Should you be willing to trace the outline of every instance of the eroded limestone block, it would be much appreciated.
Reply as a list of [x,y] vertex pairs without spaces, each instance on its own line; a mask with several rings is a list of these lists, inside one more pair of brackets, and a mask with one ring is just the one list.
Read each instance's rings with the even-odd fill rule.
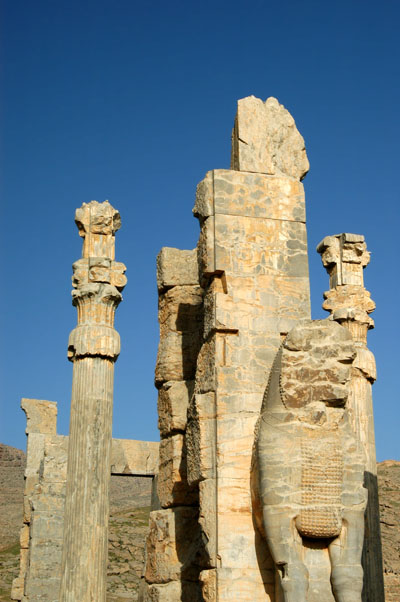
[[161,507],[165,508],[173,506],[184,505],[192,505],[198,500],[198,494],[196,488],[189,486],[187,479],[187,454],[184,434],[177,434],[161,440],[160,445],[160,454],[158,484],[158,496],[160,501]]
[[217,582],[216,569],[208,569],[210,570],[205,570],[200,573],[200,580],[202,588],[202,593],[204,602],[214,602],[217,598]]
[[130,474],[148,476],[158,473],[158,465],[159,443],[157,442],[135,440],[113,439],[111,453],[111,473],[116,474]]
[[190,400],[193,394],[194,386],[194,381],[171,381],[164,384],[159,391],[158,396],[158,425],[162,438],[177,431],[184,432],[186,428],[187,418],[187,412]]
[[54,435],[46,438],[44,448],[43,460],[40,469],[40,473],[41,481],[48,483],[60,483],[64,485],[67,477],[67,464],[68,442],[68,436]]
[[281,175],[272,176],[261,173],[252,173],[240,171],[217,169],[207,173],[203,181],[198,185],[193,213],[202,220],[211,216],[218,214],[239,215],[245,217],[251,217],[298,221],[305,222],[305,202],[303,185],[298,180],[294,180]]
[[56,434],[57,408],[56,402],[42,400],[23,398],[21,401],[21,406],[26,415],[27,421],[26,434],[32,433],[51,434]]
[[119,212],[111,206],[107,200],[101,203],[93,200],[88,203],[83,203],[81,207],[76,210],[75,221],[79,231],[79,235],[84,239],[82,254],[83,258],[96,257],[109,258],[113,260],[115,256],[115,233],[121,228],[121,218]]
[[241,602],[271,602],[271,600],[276,600],[274,593],[275,587],[274,582],[273,571],[261,569],[257,567],[252,569],[231,568],[229,567],[225,568],[223,567],[218,570],[218,594],[220,600],[237,600]]
[[147,539],[147,559],[145,573],[145,579],[150,584],[160,584],[172,581],[185,580],[194,581],[198,579],[199,570],[197,559],[202,549],[200,530],[198,523],[198,509],[190,507],[178,507],[150,512],[149,533]]
[[193,380],[195,372],[198,351],[201,343],[202,325],[202,308],[203,296],[202,289],[198,286],[175,286],[159,297],[160,340],[157,359],[155,375],[156,386],[160,387],[164,382],[171,381]]
[[317,246],[317,250],[321,255],[322,261],[330,276],[330,288],[343,285],[363,286],[363,270],[370,261],[370,255],[363,235],[347,233],[343,233],[337,235],[325,237]]
[[141,585],[139,596],[139,602],[202,602],[200,584],[188,581],[174,581],[164,584],[153,584],[149,585],[145,581]]
[[198,275],[197,250],[183,250],[167,247],[163,247],[157,257],[157,284],[159,292],[174,286],[191,285],[198,285],[199,280]]
[[215,396],[215,392],[211,392],[203,394],[195,394],[190,405],[188,415],[188,424],[186,437],[187,453],[188,477],[189,483],[197,483],[201,480],[215,477],[216,447],[216,425],[215,421],[216,417]]
[[272,174],[281,173],[300,180],[304,178],[309,169],[309,163],[307,157],[303,138],[297,129],[293,118],[287,110],[275,98],[271,97],[264,102],[253,96],[238,100],[238,108],[232,135],[232,147],[231,168],[235,170]]
[[217,483],[215,478],[203,480],[199,484],[199,502],[200,500],[199,524],[201,528],[202,538],[204,545],[204,559],[203,568],[217,567],[217,535],[216,531],[217,517]]
[[366,491],[363,486],[365,457],[351,426],[346,405],[348,397],[352,363],[356,355],[356,350],[349,331],[331,320],[303,321],[290,332],[278,353],[272,369],[257,428],[256,445],[259,481],[263,528],[275,565],[278,567],[284,602],[306,602],[309,585],[308,569],[304,563],[303,538],[322,541],[330,554],[332,591],[336,601],[360,602],[362,586],[361,558]]

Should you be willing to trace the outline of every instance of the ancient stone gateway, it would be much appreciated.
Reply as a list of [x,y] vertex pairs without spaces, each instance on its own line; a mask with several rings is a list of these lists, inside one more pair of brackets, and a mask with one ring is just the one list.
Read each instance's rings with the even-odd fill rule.
[[159,389],[159,422],[161,438],[158,491],[161,508],[151,513],[141,601],[201,601],[345,602],[384,600],[379,532],[371,388],[375,375],[374,358],[366,346],[367,329],[374,325],[368,314],[375,308],[363,286],[362,272],[369,259],[363,236],[348,234],[326,237],[317,248],[330,275],[330,289],[323,307],[332,313],[326,321],[311,322],[304,190],[301,182],[309,168],[303,140],[287,110],[273,97],[264,102],[251,96],[239,101],[232,138],[231,170],[211,170],[197,188],[194,215],[199,219],[201,232],[197,248],[190,252],[164,247],[158,258],[160,342],[156,370],[156,385]]
[[[76,216],[85,240],[83,258],[74,267],[79,324],[69,344],[74,364],[74,399],[66,476],[66,439],[55,434],[55,404],[25,400],[29,434],[20,576],[14,583],[14,600],[104,602],[105,539],[107,531],[107,486],[112,469],[156,475],[139,601],[150,602],[384,602],[371,386],[376,377],[374,357],[367,347],[367,331],[374,326],[370,314],[375,306],[363,284],[363,271],[370,258],[362,235],[344,233],[325,237],[317,248],[331,280],[323,306],[330,314],[326,320],[311,320],[303,180],[309,168],[304,142],[290,113],[275,99],[240,99],[232,136],[231,169],[211,170],[198,186],[193,213],[200,221],[200,238],[194,250],[162,249],[157,259],[160,339],[155,375],[161,443],[111,441],[112,365],[119,351],[111,320],[124,283],[124,266],[113,261],[113,236],[120,222],[116,211],[108,204],[84,205]],[[83,463],[84,433],[79,430],[84,412],[87,425],[95,416],[102,421]],[[82,501],[93,488],[91,468],[100,486],[93,513]],[[94,397],[100,400],[101,413],[91,403]],[[101,380],[104,397],[95,394]],[[52,581],[43,591],[45,575]],[[93,549],[104,551],[93,559]],[[98,449],[108,450],[100,459]]]

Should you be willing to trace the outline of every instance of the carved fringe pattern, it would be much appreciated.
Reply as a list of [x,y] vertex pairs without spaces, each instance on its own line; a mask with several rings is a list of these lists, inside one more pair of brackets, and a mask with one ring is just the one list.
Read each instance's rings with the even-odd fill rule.
[[341,449],[338,431],[324,431],[322,438],[320,430],[306,429],[301,444],[301,501],[302,507],[296,525],[301,535],[313,538],[322,538],[335,537],[340,534],[342,523],[342,513],[343,509],[341,500],[343,476],[343,454]]

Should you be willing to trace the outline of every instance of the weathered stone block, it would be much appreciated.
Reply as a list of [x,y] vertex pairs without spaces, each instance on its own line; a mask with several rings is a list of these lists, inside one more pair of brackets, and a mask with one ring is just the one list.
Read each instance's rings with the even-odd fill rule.
[[197,248],[200,279],[200,283],[203,284],[203,281],[216,272],[216,271],[214,240],[215,242],[214,234],[215,218],[213,214],[203,222],[201,229]]
[[251,509],[243,509],[238,512],[234,510],[227,509],[226,512],[218,507],[217,519],[218,529],[218,553],[221,558],[221,563],[223,567],[228,567],[242,570],[253,569],[258,566],[261,568],[266,569],[272,565],[268,549],[257,530],[255,529]]
[[202,345],[198,355],[197,361],[196,378],[195,389],[197,393],[204,393],[215,390],[216,383],[215,378],[214,358],[220,358],[222,351],[219,342],[220,337],[218,334],[214,334],[207,340]]
[[199,483],[199,505],[200,509],[199,516],[199,524],[201,528],[202,535],[202,539],[204,543],[204,550],[205,554],[204,559],[203,568],[217,567],[217,534],[216,530],[217,520],[217,484],[216,479],[207,479]]
[[56,434],[57,408],[56,402],[24,398],[21,401],[21,406],[27,417],[27,423],[26,434],[33,433],[52,434]]
[[188,424],[186,438],[187,451],[188,479],[189,483],[196,483],[204,479],[215,477],[216,451],[216,428],[215,421],[216,417],[215,396],[215,392],[210,392],[203,394],[195,394],[190,405],[188,416]]
[[13,581],[12,585],[11,596],[10,596],[12,600],[18,600],[18,601],[23,599],[24,591],[24,577],[16,577]]
[[214,271],[225,272],[229,284],[228,275],[233,274],[239,276],[257,276],[265,274],[275,274],[279,273],[298,278],[303,277],[308,277],[308,268],[307,245],[305,224],[301,222],[287,221],[219,214],[214,217],[215,224],[214,237]]
[[202,314],[203,292],[199,286],[176,286],[160,296],[159,303],[160,340],[158,352],[155,377],[156,386],[160,387],[162,383],[168,381],[193,380],[195,372],[197,356],[202,336]]
[[66,484],[67,468],[68,437],[60,435],[54,435],[45,438],[43,460],[41,464],[40,476],[46,482]]
[[30,528],[31,530],[31,537],[34,546],[51,547],[59,540],[61,546],[63,531],[63,513],[59,514],[55,512],[47,515],[44,511],[36,514]]
[[[46,435],[34,432],[34,433],[29,434],[27,445],[27,460],[25,472],[26,481],[30,479],[30,486],[33,487],[34,479],[38,477],[40,468],[44,454]],[[25,489],[27,486],[27,481],[25,484]]]
[[271,174],[282,173],[297,179],[303,179],[309,170],[309,163],[307,157],[303,138],[297,129],[293,118],[287,110],[273,97],[268,98],[265,102],[253,96],[239,99],[235,123],[232,135],[232,147],[231,168],[237,170]]
[[133,440],[117,439],[112,439],[111,462],[111,474],[130,474],[148,476],[156,474],[158,470],[159,442],[154,442]]
[[198,275],[197,250],[183,250],[167,247],[163,247],[157,257],[157,284],[159,291],[175,286],[190,285],[198,285],[199,280]]
[[147,539],[147,559],[145,573],[145,579],[150,584],[161,584],[182,579],[192,581],[198,580],[199,569],[196,563],[196,559],[202,547],[198,520],[198,509],[190,507],[178,507],[169,509],[150,512],[149,531]]
[[257,567],[244,569],[227,567],[218,569],[218,592],[219,600],[224,601],[235,600],[235,602],[271,602],[276,600],[275,595],[274,572],[272,568],[269,570],[261,570]]
[[274,176],[237,171],[219,169],[208,172],[204,180],[198,186],[195,205],[193,212],[197,215],[206,218],[217,214],[221,214],[295,221],[305,221],[305,207],[303,186],[299,181],[290,179],[285,176]]
[[256,413],[243,411],[244,412],[230,413],[224,416],[222,414],[218,416],[217,425],[217,446],[218,464],[219,468],[218,472],[219,478],[236,478],[239,482],[242,478],[245,482],[250,473],[251,463],[251,453],[248,451],[252,449],[254,438],[254,431],[258,416]]
[[174,581],[164,584],[152,584],[150,585],[145,582],[141,585],[139,596],[139,602],[202,602],[200,584],[194,582],[184,581]]
[[24,524],[20,531],[20,547],[23,549],[28,549],[29,547],[29,526]]
[[193,394],[194,386],[194,381],[170,381],[163,385],[158,394],[158,426],[162,437],[179,431],[184,432],[186,428],[187,418],[187,413],[189,402]]
[[217,573],[216,569],[209,569],[201,572],[199,577],[202,588],[202,594],[204,602],[215,602],[217,599]]
[[187,476],[187,455],[184,435],[176,434],[160,441],[160,459],[158,481],[158,495],[162,508],[181,505],[192,505],[198,500],[198,494],[196,488],[188,485]]

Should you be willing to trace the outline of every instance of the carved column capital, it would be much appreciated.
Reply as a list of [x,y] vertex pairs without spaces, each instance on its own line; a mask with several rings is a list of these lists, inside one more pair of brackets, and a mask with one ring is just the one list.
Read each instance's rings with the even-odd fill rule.
[[367,330],[374,328],[374,322],[369,314],[373,312],[376,306],[369,293],[364,287],[363,280],[363,270],[370,260],[370,255],[363,235],[344,233],[337,235],[325,237],[317,246],[317,250],[321,255],[322,262],[330,277],[330,290],[324,293],[323,309],[330,312],[332,319],[346,327],[350,332],[357,348],[357,357],[354,367],[359,369],[369,381],[373,382],[376,378],[376,372],[374,356],[367,348]]
[[121,292],[127,281],[125,274],[126,268],[123,263],[114,261],[115,243],[115,232],[120,228],[121,222],[119,213],[106,201],[102,203],[92,201],[76,210],[76,221],[80,234],[84,239],[82,258],[73,263],[72,283],[74,288],[72,292],[73,302],[78,311],[78,325],[71,333],[68,346],[68,358],[71,362],[80,357],[95,356],[107,357],[114,360],[118,357],[120,346],[119,334],[113,329],[115,311],[122,298]]
[[321,241],[317,247],[317,251],[321,254],[321,258],[324,266],[327,270],[330,277],[330,288],[343,285],[350,285],[363,286],[363,268],[370,262],[370,254],[367,250],[365,240],[363,235],[352,234],[348,233],[343,233],[326,237]]
[[76,210],[75,221],[78,227],[80,236],[84,239],[82,257],[106,257],[112,259],[115,257],[115,234],[121,225],[121,221],[119,212],[111,206],[107,200],[102,203],[96,201],[92,201],[88,203],[83,203],[81,207]]

